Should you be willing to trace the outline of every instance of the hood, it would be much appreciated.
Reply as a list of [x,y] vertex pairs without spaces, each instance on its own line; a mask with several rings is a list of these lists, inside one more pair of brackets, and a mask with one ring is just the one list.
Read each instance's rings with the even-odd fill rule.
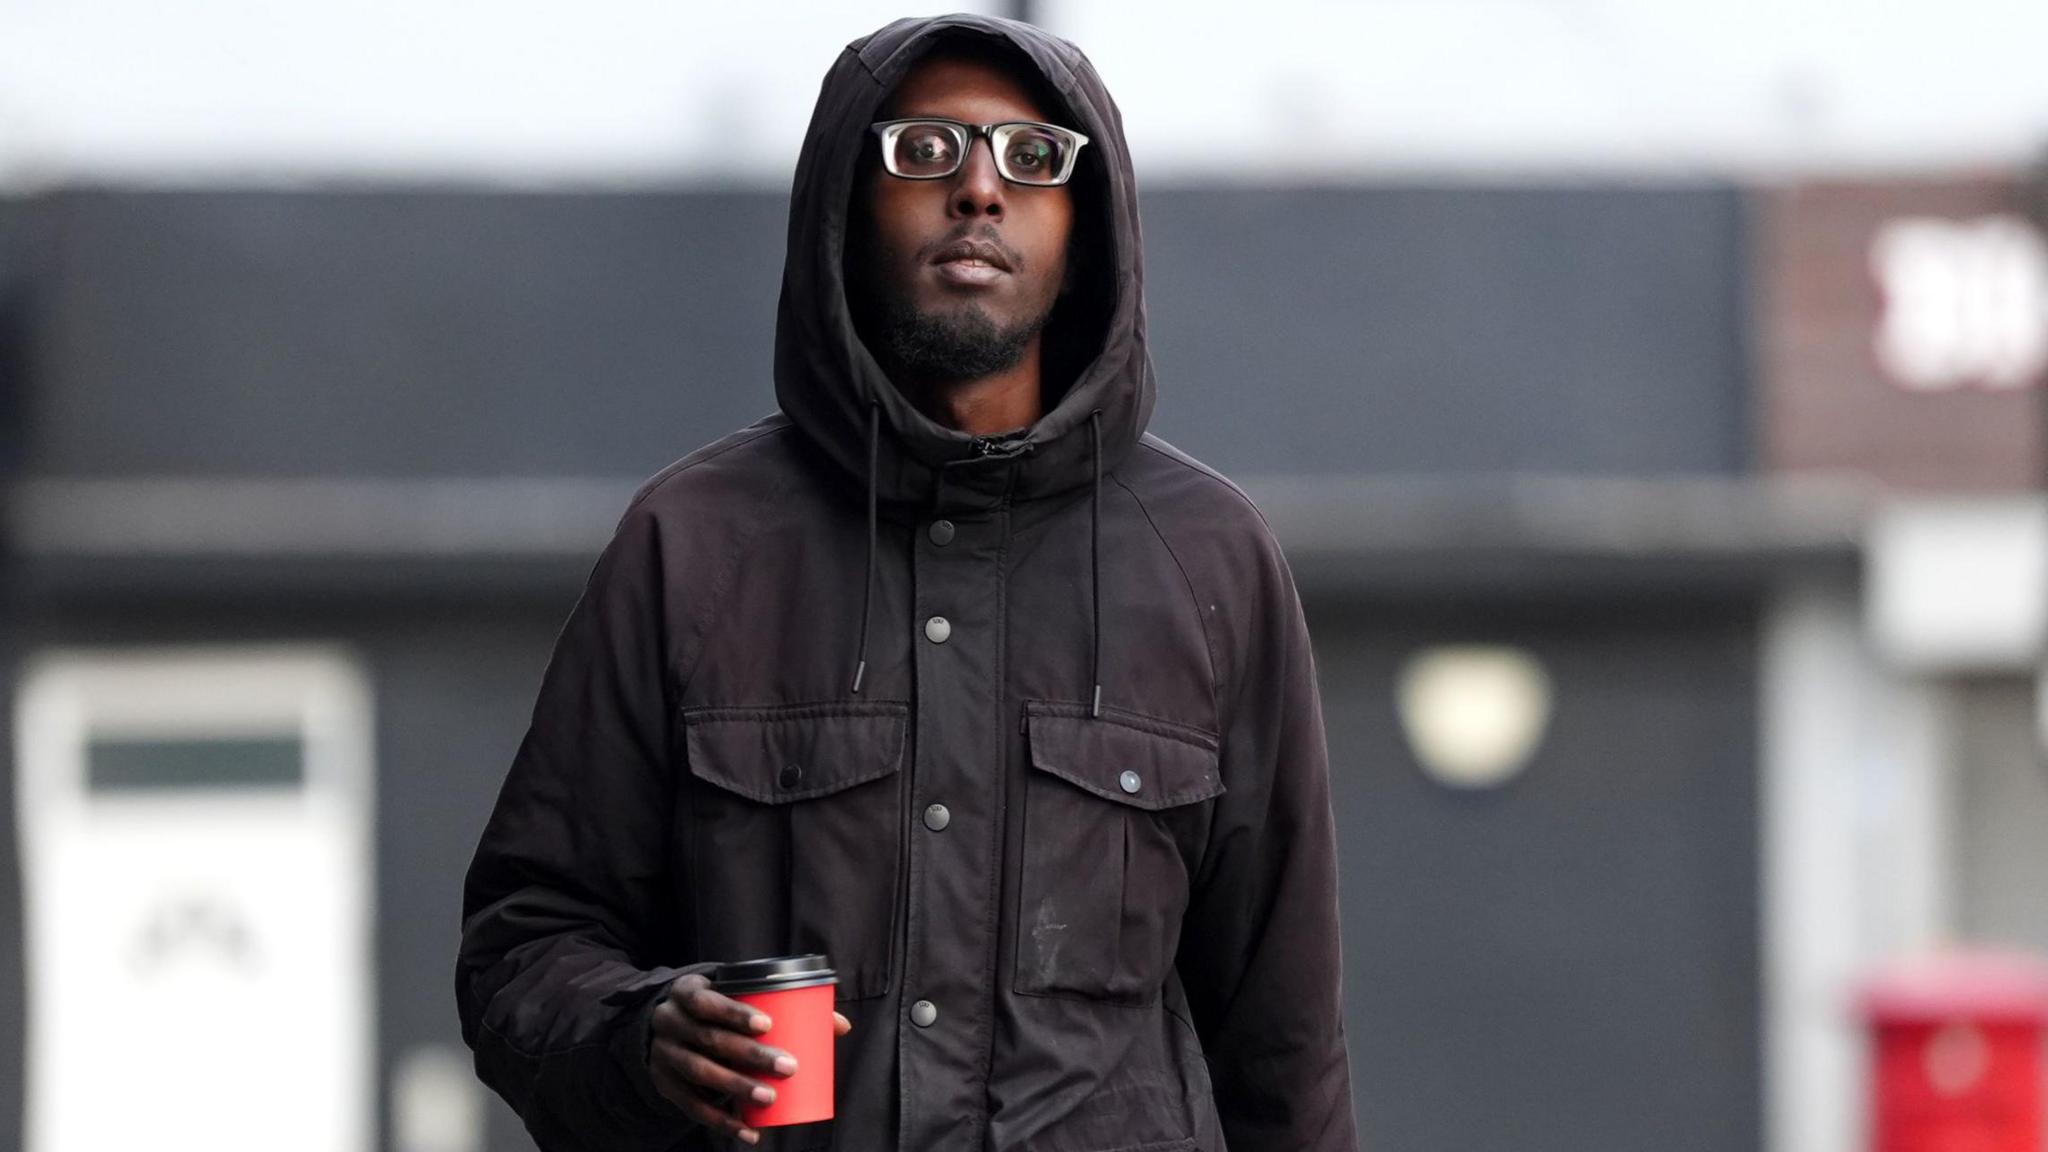
[[[1154,405],[1154,376],[1146,342],[1136,190],[1119,112],[1092,65],[1076,46],[1028,24],[992,16],[958,14],[896,21],[846,47],[824,80],[796,166],[775,343],[775,385],[779,407],[832,465],[898,515],[945,505],[964,510],[1053,495],[1083,486],[1118,463],[1139,442]],[[1077,173],[1076,237],[1096,237],[1099,249],[1085,254],[1084,279],[1061,304],[1046,329],[1045,414],[1016,440],[996,449],[927,418],[893,385],[856,332],[846,295],[842,259],[860,149],[873,146],[867,127],[908,69],[940,39],[952,36],[993,36],[1028,60],[1067,107],[1047,110],[1090,137]]]

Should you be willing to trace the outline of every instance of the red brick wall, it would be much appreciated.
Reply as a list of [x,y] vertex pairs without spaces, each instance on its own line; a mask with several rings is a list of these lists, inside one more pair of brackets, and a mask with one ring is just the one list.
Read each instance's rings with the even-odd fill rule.
[[2048,486],[2044,439],[2048,392],[2038,379],[2017,390],[1996,391],[1973,384],[1934,392],[1914,392],[1888,377],[1874,349],[1884,301],[1870,262],[1871,243],[1883,223],[1902,216],[1935,216],[1966,220],[1997,214],[2025,214],[2025,192],[2011,179],[1813,183],[1759,191],[1753,212],[1756,413],[1760,465],[1772,472],[1855,471],[1906,489],[1968,491],[2028,489]]

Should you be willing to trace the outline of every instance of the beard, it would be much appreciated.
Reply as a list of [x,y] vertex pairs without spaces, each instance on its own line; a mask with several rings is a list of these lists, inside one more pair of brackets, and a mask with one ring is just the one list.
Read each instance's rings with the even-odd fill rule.
[[899,374],[918,385],[980,379],[1012,368],[1022,360],[1034,336],[1043,329],[1052,311],[1049,306],[1034,317],[1010,326],[1000,326],[977,304],[941,313],[922,312],[906,299],[891,299],[879,316],[877,353],[893,376]]

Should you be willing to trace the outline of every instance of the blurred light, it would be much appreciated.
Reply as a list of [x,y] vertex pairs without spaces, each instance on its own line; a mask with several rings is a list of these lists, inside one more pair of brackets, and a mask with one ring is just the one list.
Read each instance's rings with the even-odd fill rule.
[[483,1146],[484,1113],[480,1085],[464,1052],[448,1046],[427,1045],[413,1048],[395,1068],[393,1088],[393,1129],[396,1152],[475,1152]]
[[1437,782],[1452,788],[1471,789],[1497,787],[1517,775],[1529,763],[1547,728],[1553,704],[1551,681],[1538,660],[1528,651],[1504,646],[1463,645],[1432,647],[1411,657],[1402,668],[1397,686],[1399,715],[1410,745],[1424,771]]
[[1926,1077],[1942,1096],[1960,1096],[1974,1089],[1983,1079],[1991,1064],[1989,1044],[1981,1031],[1967,1023],[1957,1023],[1941,1028],[1930,1036],[1923,1054]]

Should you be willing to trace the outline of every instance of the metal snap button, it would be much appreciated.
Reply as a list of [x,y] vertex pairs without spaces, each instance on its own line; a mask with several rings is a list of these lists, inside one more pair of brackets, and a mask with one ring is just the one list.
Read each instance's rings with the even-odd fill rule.
[[792,763],[784,766],[779,772],[778,781],[779,785],[784,788],[793,788],[800,782],[803,770],[800,765]]
[[933,544],[942,547],[950,544],[955,537],[956,531],[955,525],[950,520],[940,519],[932,523],[928,529],[928,536]]
[[923,821],[930,830],[940,831],[947,827],[950,821],[950,812],[944,804],[933,803],[926,808],[923,815]]
[[913,1023],[920,1027],[929,1027],[936,1021],[938,1013],[935,1005],[927,1000],[917,1000],[911,1008],[910,1015]]
[[1125,793],[1135,794],[1140,790],[1141,782],[1139,775],[1135,771],[1125,770],[1120,774],[1118,781],[1120,786]]
[[945,643],[951,635],[952,627],[949,621],[943,616],[933,616],[925,623],[925,633],[928,640],[934,643]]

